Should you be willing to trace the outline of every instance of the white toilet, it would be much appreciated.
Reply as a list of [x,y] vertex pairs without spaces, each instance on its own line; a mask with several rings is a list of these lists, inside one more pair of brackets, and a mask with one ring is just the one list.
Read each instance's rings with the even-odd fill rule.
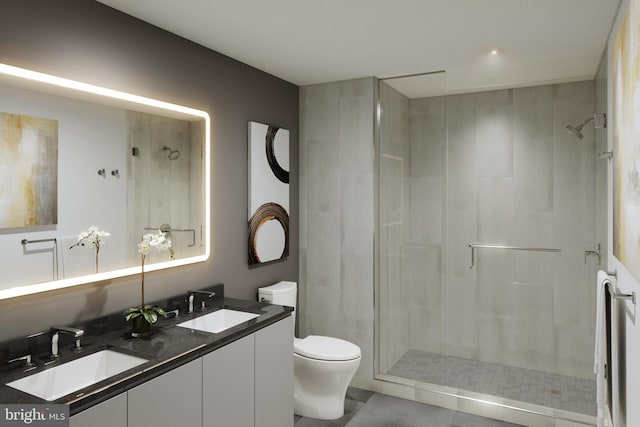
[[[360,363],[361,355],[360,348],[354,344],[344,340],[331,337],[310,335],[303,339],[296,338],[292,330],[294,342],[294,414],[317,419],[332,420],[344,416],[344,402],[346,391]],[[280,305],[296,307],[297,286],[296,282],[278,282],[276,284],[258,289],[258,300]],[[296,313],[294,309],[294,326]]]

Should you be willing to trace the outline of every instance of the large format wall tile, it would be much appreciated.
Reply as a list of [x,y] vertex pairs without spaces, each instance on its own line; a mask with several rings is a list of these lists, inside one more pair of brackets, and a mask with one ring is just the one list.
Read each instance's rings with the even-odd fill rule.
[[309,86],[300,89],[300,211],[306,216],[300,223],[300,245],[301,249],[299,291],[299,335],[315,334],[332,336],[349,340],[361,347],[362,355],[358,376],[369,380],[373,371],[373,256],[374,207],[373,132],[374,78]]
[[410,102],[410,177],[441,177],[443,173],[445,138],[446,127],[445,116],[445,97],[440,97],[422,99]]
[[[595,294],[592,284],[598,266],[593,256],[584,261],[584,251],[596,249],[595,145],[593,128],[586,125],[581,142],[566,132],[566,124],[576,125],[592,114],[595,104],[593,81],[411,100],[382,85],[383,112],[380,133],[380,253],[379,258],[380,302],[380,365],[385,373],[409,348],[587,378],[591,375]],[[354,341],[363,348],[363,361],[358,376],[369,380],[373,371],[373,276],[372,251],[374,167],[371,145],[373,134],[373,78],[301,88],[300,201],[305,217],[301,222],[301,322],[303,333],[333,334]],[[560,253],[522,252],[492,249],[476,249],[476,266],[470,270],[470,248],[472,242],[562,249]]]
[[514,200],[514,180],[510,177],[478,177],[477,182],[477,192],[476,196],[477,210],[477,230],[476,241],[481,243],[510,244],[513,236]]
[[501,91],[484,92],[476,95],[476,150],[477,162],[476,169],[478,177],[511,177],[513,172],[513,96],[511,90],[499,90]]
[[[595,250],[595,159],[592,124],[585,126],[583,140],[579,141],[564,130],[567,124],[577,125],[594,112],[594,82],[575,83],[451,96],[447,98],[448,141],[446,240],[447,266],[445,284],[447,291],[446,337],[448,354],[570,375],[589,377],[591,368],[588,362],[591,358],[595,297],[592,287],[597,266],[595,257],[584,260],[584,250]],[[477,249],[476,268],[469,270],[468,242],[501,243],[514,246],[560,248],[560,253],[517,252],[492,249]],[[558,344],[569,326],[582,336],[571,338],[572,345]],[[460,316],[449,313],[457,307],[464,307]]]
[[517,210],[529,213],[534,212],[551,212],[553,208],[553,108],[552,89],[549,85],[531,88],[515,89],[513,105],[514,125],[513,145],[515,197],[514,201]]
[[308,194],[307,205],[308,213],[328,213],[337,212],[340,207],[340,171],[339,140],[336,138],[315,138],[306,140],[308,156],[307,175],[307,186],[306,190]]

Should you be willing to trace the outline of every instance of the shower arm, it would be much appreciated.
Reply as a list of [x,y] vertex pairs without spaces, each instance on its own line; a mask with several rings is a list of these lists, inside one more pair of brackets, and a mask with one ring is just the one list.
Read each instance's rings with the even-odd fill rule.
[[582,126],[585,126],[587,124],[591,121],[594,121],[596,117],[592,116],[588,118],[582,123],[581,127]]

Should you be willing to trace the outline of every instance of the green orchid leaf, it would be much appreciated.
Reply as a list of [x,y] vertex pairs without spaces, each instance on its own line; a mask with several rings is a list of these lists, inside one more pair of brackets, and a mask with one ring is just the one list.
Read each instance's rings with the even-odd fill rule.
[[167,317],[167,313],[161,308],[156,306],[155,309],[156,313],[159,315],[164,316],[162,317]]
[[133,307],[126,310],[125,310],[123,314],[126,316],[136,312],[138,312],[140,311],[139,307]]
[[144,311],[143,316],[144,314],[145,319],[151,324],[155,323],[157,320],[157,315],[155,312],[151,311]]
[[[133,311],[125,315],[125,320],[128,321],[134,318],[135,318],[139,317],[142,313],[139,311]],[[127,311],[129,311],[128,309]]]

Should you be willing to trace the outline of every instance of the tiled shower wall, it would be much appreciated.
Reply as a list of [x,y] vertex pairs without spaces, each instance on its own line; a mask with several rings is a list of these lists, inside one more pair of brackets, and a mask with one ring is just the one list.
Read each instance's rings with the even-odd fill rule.
[[408,228],[407,213],[409,209],[409,187],[405,183],[409,177],[409,100],[391,87],[381,83],[380,94],[383,101],[381,105],[381,120],[379,133],[380,147],[379,163],[381,180],[380,179],[379,210],[380,232],[379,249],[380,301],[384,303],[379,305],[379,334],[381,341],[379,359],[382,372],[386,372],[410,349],[409,330],[409,313],[406,308],[408,296],[406,292],[408,288],[402,279],[403,251],[405,239],[405,232]]
[[[168,233],[173,243],[175,258],[184,258],[202,253],[201,230],[203,224],[201,200],[202,188],[202,146],[204,125],[202,121],[193,122],[132,111],[127,111],[128,138],[127,175],[127,190],[128,227],[130,231],[129,255],[130,265],[137,265],[140,261],[137,246],[142,235],[151,231],[144,228],[158,228],[163,224],[169,224],[172,229],[195,230],[194,233],[173,231]],[[149,253],[147,262],[155,262],[168,259],[168,254]],[[167,147],[180,151],[181,155],[175,160],[168,159],[168,152],[162,148]],[[131,154],[134,146],[138,152],[135,156]]]
[[383,82],[380,89],[382,109],[380,131],[380,294],[380,370],[385,373],[411,348],[442,354],[445,348],[443,339],[442,272],[443,213],[445,133],[445,97],[435,97],[411,101]]
[[[408,348],[580,377],[591,378],[597,257],[584,257],[584,250],[596,250],[595,217],[595,154],[593,126],[585,126],[583,141],[565,132],[566,124],[576,125],[592,115],[596,106],[594,82],[573,83],[410,100],[382,84],[382,116],[380,134],[381,166],[381,235],[380,274],[381,304],[380,351],[381,371],[386,372]],[[504,244],[514,246],[561,249],[560,253],[529,252],[478,249],[475,268],[471,268],[470,243]],[[446,235],[446,254],[441,242]]]
[[356,80],[300,87],[300,172],[300,256],[298,328],[300,337],[312,334],[333,336],[351,341],[361,348],[362,358],[357,376],[369,381],[373,374],[373,278],[374,192],[374,78],[365,78]]
[[[595,275],[598,258],[584,255],[586,250],[595,250],[595,149],[593,125],[585,126],[584,139],[579,140],[564,130],[567,124],[577,125],[595,112],[595,82],[581,82],[451,96],[447,97],[448,147],[446,290],[446,323],[447,351],[450,355],[586,378],[592,378],[595,311]],[[467,245],[473,242],[503,244],[515,246],[561,249],[561,253],[551,253],[481,249],[477,250],[476,266],[470,270],[470,250]]]
[[[380,165],[383,176],[380,187],[380,271],[382,304],[380,329],[382,344],[380,359],[383,372],[409,348],[522,367],[589,378],[592,365],[596,257],[584,257],[584,250],[595,250],[595,154],[593,125],[585,126],[585,138],[580,141],[566,132],[566,124],[576,125],[595,112],[595,83],[579,82],[408,101],[398,94],[386,93],[399,112],[386,107],[382,115],[390,129],[380,129]],[[301,87],[300,93],[300,262],[299,335],[324,334],[349,339],[360,346],[364,356],[357,376],[366,380],[373,378],[373,288],[374,170],[373,143],[374,79],[359,80]],[[469,243],[473,242],[559,248],[560,254],[478,249],[475,268],[471,269]]]

